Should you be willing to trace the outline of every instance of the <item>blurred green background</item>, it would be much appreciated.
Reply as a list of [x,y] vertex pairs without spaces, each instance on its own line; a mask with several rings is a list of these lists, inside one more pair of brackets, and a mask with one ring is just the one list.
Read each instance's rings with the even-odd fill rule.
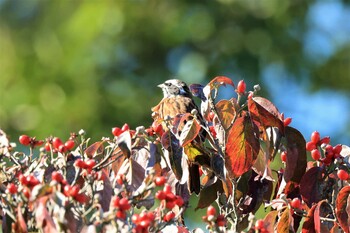
[[[292,126],[296,127],[308,138],[312,131],[319,130],[323,136],[328,134],[338,143],[350,144],[350,2],[343,0],[326,1],[320,0],[210,0],[184,1],[162,0],[79,1],[57,0],[46,1],[32,0],[0,0],[0,126],[16,141],[19,135],[24,133],[42,139],[50,135],[68,138],[70,132],[77,132],[82,128],[95,140],[111,135],[111,127],[122,126],[126,121],[132,127],[151,124],[151,107],[157,104],[162,97],[162,93],[156,85],[170,78],[177,77],[189,83],[206,83],[215,76],[225,75],[237,82],[244,78],[250,90],[258,82],[262,88],[262,95],[271,99],[286,116],[293,118]],[[230,97],[233,89],[224,89],[221,97]]]
[[155,85],[176,76],[190,83],[206,83],[215,76],[227,75],[236,82],[244,78],[250,89],[258,82],[263,88],[262,95],[272,99],[281,110],[294,119],[292,124],[306,134],[316,129],[325,134],[332,134],[340,140],[349,138],[350,42],[350,12],[349,1],[234,0],[183,1],[159,0],[99,1],[78,1],[0,0],[0,127],[15,138],[23,133],[42,138],[52,135],[67,137],[70,132],[83,128],[95,139],[109,135],[111,128],[128,122],[132,127],[151,124],[150,108],[161,99],[162,93]]

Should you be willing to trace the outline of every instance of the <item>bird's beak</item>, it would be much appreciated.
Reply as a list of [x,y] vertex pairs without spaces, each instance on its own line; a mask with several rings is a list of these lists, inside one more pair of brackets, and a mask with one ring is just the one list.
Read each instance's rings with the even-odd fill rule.
[[164,88],[165,87],[164,83],[157,85],[159,88]]

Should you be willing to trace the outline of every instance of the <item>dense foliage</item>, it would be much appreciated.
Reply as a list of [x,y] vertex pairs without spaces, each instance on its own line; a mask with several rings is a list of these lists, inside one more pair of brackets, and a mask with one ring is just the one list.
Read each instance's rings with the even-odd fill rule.
[[159,1],[154,0],[106,1],[76,1],[0,0],[0,80],[0,125],[12,138],[23,133],[43,137],[52,134],[63,137],[70,132],[63,132],[61,128],[77,131],[83,127],[94,140],[104,136],[105,129],[111,125],[127,122],[133,127],[150,124],[149,109],[162,97],[155,87],[163,80],[175,76],[189,83],[207,83],[209,78],[221,74],[239,80],[245,78],[249,86],[256,83],[261,84],[264,96],[269,97],[268,84],[261,79],[270,70],[268,77],[274,75],[280,80],[295,80],[307,90],[325,87],[345,91],[350,90],[349,73],[349,0],[328,1],[312,0],[307,1],[273,0],[258,1],[250,0]]
[[[193,195],[187,187],[190,182],[186,160],[200,166],[200,189],[197,209],[207,209],[203,220],[211,232],[298,232],[336,232],[341,229],[349,233],[348,217],[350,213],[347,205],[350,193],[348,179],[350,147],[332,144],[329,137],[322,137],[316,130],[307,142],[298,130],[290,126],[291,118],[286,118],[268,99],[258,96],[259,85],[254,86],[254,90],[247,92],[244,80],[238,83],[235,90],[236,98],[217,100],[218,93],[224,88],[230,88],[235,86],[231,79],[220,75],[204,86],[197,84],[190,85],[193,95],[199,97],[201,104],[201,114],[205,120],[205,124],[199,123],[195,112],[178,116],[176,120],[168,119],[163,122],[155,122],[149,127],[140,126],[133,130],[127,124],[111,129],[113,134],[93,143],[82,129],[78,134],[72,133],[66,141],[56,137],[49,137],[44,141],[25,135],[20,136],[19,143],[30,148],[28,152],[17,151],[2,130],[0,137],[1,175],[1,206],[3,232],[31,232],[40,230],[46,232],[157,232],[161,231],[188,232],[183,216],[188,206],[189,197]],[[260,206],[265,206],[266,216],[260,220],[254,215]],[[270,167],[277,155],[283,162],[276,171]],[[205,143],[195,143],[195,138],[205,130]],[[170,131],[162,127],[167,123]],[[176,130],[184,124],[182,131]]]

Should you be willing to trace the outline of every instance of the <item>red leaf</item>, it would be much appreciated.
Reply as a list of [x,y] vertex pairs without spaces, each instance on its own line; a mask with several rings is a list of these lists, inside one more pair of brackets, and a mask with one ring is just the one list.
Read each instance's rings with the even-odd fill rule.
[[234,87],[234,85],[233,81],[229,78],[225,76],[218,76],[216,77],[212,80],[210,81],[208,85],[210,85],[211,89],[211,90],[215,88],[217,88],[222,85],[230,85]]
[[182,130],[179,140],[181,145],[184,146],[191,142],[196,138],[199,133],[201,129],[201,127],[197,120],[195,119],[187,121],[183,129]]
[[314,219],[315,229],[317,233],[328,232],[329,232],[333,225],[333,223],[331,222],[325,221],[321,221],[321,217],[325,218],[333,215],[332,207],[329,204],[326,200],[321,200],[316,206],[314,214]]
[[301,193],[303,199],[307,205],[311,208],[313,204],[313,203],[317,203],[322,199],[320,190],[319,190],[322,185],[322,169],[319,167],[313,167],[307,171],[302,178],[300,182],[300,195]]
[[297,130],[291,127],[285,127],[285,134],[287,141],[287,152],[288,156],[287,157],[286,167],[284,175],[285,182],[293,181],[299,183],[302,177],[305,173],[307,162],[306,146],[306,142],[304,138],[301,133]]
[[221,100],[217,103],[215,107],[218,113],[219,118],[221,123],[225,130],[226,130],[229,128],[233,121],[235,117],[236,113],[233,102],[236,100],[232,99],[230,100]]
[[313,233],[317,232],[315,230],[314,217],[314,213],[317,205],[315,205],[308,211],[307,218],[306,216],[305,221],[302,227],[302,233]]
[[242,116],[235,121],[233,125],[228,134],[226,147],[225,164],[228,173],[231,178],[238,177],[249,170],[251,168],[255,161],[259,152],[260,146],[258,137],[259,133],[258,127],[252,122],[249,116]]
[[102,154],[104,149],[103,143],[104,143],[103,141],[99,141],[97,142],[96,142],[91,145],[87,148],[86,147],[85,153],[89,158],[93,158],[94,157],[98,154]]
[[44,233],[53,233],[58,232],[56,228],[56,226],[50,214],[47,209],[46,204],[48,200],[48,197],[46,196],[38,199],[36,203],[35,213],[35,217],[37,225],[38,228],[43,230]]
[[349,204],[350,186],[346,186],[342,188],[339,193],[336,200],[336,215],[340,226],[344,232],[348,233],[350,232],[350,228],[348,220],[349,218],[349,213],[348,208]]
[[183,148],[181,147],[179,141],[175,136],[176,135],[172,134],[169,130],[162,135],[161,142],[163,147],[166,151],[165,152],[169,154],[165,156],[168,156],[171,168],[175,175],[178,180],[182,180],[181,179],[183,175],[183,167],[182,169],[183,160],[182,162],[183,156]]
[[284,130],[284,124],[282,120],[281,121],[282,117],[277,108],[268,100],[262,97],[254,97],[248,99],[248,108],[251,115],[253,119],[260,123],[265,129],[268,127],[277,127],[283,134]]

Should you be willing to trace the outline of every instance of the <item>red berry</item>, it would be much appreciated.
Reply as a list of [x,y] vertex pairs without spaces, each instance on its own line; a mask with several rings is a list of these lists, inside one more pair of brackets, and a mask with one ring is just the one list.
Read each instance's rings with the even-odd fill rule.
[[319,143],[320,139],[320,133],[318,131],[314,131],[311,135],[311,142],[313,142],[315,144]]
[[163,176],[158,176],[160,177],[156,177],[154,181],[156,186],[163,186],[165,184],[166,180],[167,179]]
[[59,146],[57,150],[61,153],[65,153],[67,150],[67,149],[64,144],[63,144]]
[[164,217],[164,221],[168,222],[172,220],[173,218],[174,220],[175,214],[173,211],[169,211]]
[[86,201],[87,203],[89,199],[87,195],[83,193],[79,193],[73,197],[75,200],[82,204],[86,203]]
[[320,144],[329,144],[330,142],[330,137],[329,136],[325,136],[327,137],[324,137],[320,140]]
[[17,191],[17,186],[15,184],[11,183],[10,183],[7,185],[7,189],[10,194],[16,194],[18,190]]
[[86,161],[86,163],[85,163],[87,168],[90,169],[91,169],[96,165],[96,161],[93,159],[89,159],[91,160]]
[[209,126],[210,133],[211,133],[214,138],[216,138],[217,134],[215,130],[214,126]]
[[70,195],[71,186],[68,184],[66,185],[65,185],[63,189],[63,193],[65,196],[69,197]]
[[164,200],[166,197],[166,195],[164,191],[160,190],[158,190],[155,195],[156,198],[160,200]]
[[158,124],[154,129],[153,127],[154,132],[160,136],[162,136],[164,132],[163,128],[161,124]]
[[208,115],[208,121],[211,122],[212,122],[215,116],[215,113],[211,111]]
[[20,174],[18,178],[20,182],[21,183],[26,186],[28,185],[27,177],[22,174]]
[[51,144],[48,142],[46,142],[44,147],[46,151],[51,151]]
[[334,154],[333,150],[333,146],[332,146],[328,144],[325,148],[325,153],[326,157],[332,159]]
[[155,217],[155,214],[152,212],[148,212],[147,215],[147,217],[151,222],[154,221]]
[[19,141],[22,145],[26,146],[30,144],[31,138],[27,135],[22,135],[19,137]]
[[81,159],[77,159],[74,164],[76,167],[81,168],[82,168],[82,169],[87,167],[86,163],[82,160]]
[[27,199],[29,199],[31,192],[30,194],[30,189],[28,188],[24,188],[22,192]]
[[115,136],[119,136],[123,131],[118,127],[114,127],[113,129],[112,127],[112,134]]
[[119,208],[124,211],[127,210],[128,210],[132,207],[131,206],[128,199],[124,197],[120,199],[119,202]]
[[31,174],[26,177],[28,185],[29,186],[33,187],[40,183],[40,181],[33,175]]
[[340,180],[347,180],[349,179],[349,175],[348,172],[342,169],[339,169],[337,172],[337,176],[338,176]]
[[321,155],[319,150],[317,149],[313,149],[311,152],[311,157],[316,161],[318,161],[320,159]]
[[147,229],[150,225],[151,224],[150,220],[145,219],[147,220],[142,220],[139,224],[142,228]]
[[76,197],[78,194],[80,190],[80,187],[77,185],[75,185],[71,187],[69,191],[69,196]]
[[293,208],[300,209],[301,205],[301,200],[298,198],[294,198],[290,203],[291,207]]
[[222,227],[226,225],[226,221],[224,215],[221,214],[217,216],[216,222],[217,226]]
[[260,220],[257,220],[255,224],[255,228],[258,230],[261,230],[265,228],[265,224],[263,220],[262,219],[258,219]]
[[214,207],[210,205],[207,209],[207,213],[206,211],[207,216],[211,215],[215,216],[216,215],[216,211],[215,207]]
[[117,210],[116,215],[117,218],[124,219],[126,218],[126,213],[125,212],[121,210]]
[[175,206],[176,205],[174,201],[166,201],[166,208],[169,209],[173,209]]
[[116,180],[117,184],[121,185],[125,184],[124,183],[125,178],[123,174],[118,174],[116,178]]
[[176,196],[175,203],[177,205],[180,207],[182,207],[184,205],[184,201],[182,197],[180,196]]
[[138,224],[139,220],[139,214],[135,214],[137,213],[133,214],[131,219],[133,223]]
[[172,189],[170,185],[169,184],[165,184],[163,190],[165,194],[172,193],[171,189],[172,191]]
[[337,145],[333,147],[333,153],[336,154],[340,154],[342,150],[342,145],[341,144],[337,144]]
[[287,152],[286,151],[282,151],[280,157],[281,155],[281,158],[282,162],[286,162],[287,160]]
[[291,121],[292,123],[292,118],[288,117],[289,118],[284,119],[283,124],[284,122],[284,126],[286,126],[290,125]]
[[63,177],[61,173],[56,171],[54,171],[53,173],[52,171],[51,177],[52,175],[52,180],[57,181],[55,182],[61,183],[63,181]]
[[127,123],[125,123],[122,127],[121,129],[123,133],[124,132],[130,129],[129,128],[129,127]]
[[310,141],[311,142],[307,142],[306,145],[306,150],[309,151],[313,151],[311,150],[316,149],[316,144]]
[[60,138],[56,137],[54,137],[52,141],[52,143],[53,147],[57,150],[59,150],[59,148],[62,144],[63,146],[63,143]]
[[244,94],[244,93],[246,90],[246,82],[245,84],[244,80],[240,80],[237,85],[237,93],[240,94]]
[[66,141],[64,145],[67,149],[68,150],[72,150],[74,148],[75,144],[74,140],[69,140],[67,141]]

